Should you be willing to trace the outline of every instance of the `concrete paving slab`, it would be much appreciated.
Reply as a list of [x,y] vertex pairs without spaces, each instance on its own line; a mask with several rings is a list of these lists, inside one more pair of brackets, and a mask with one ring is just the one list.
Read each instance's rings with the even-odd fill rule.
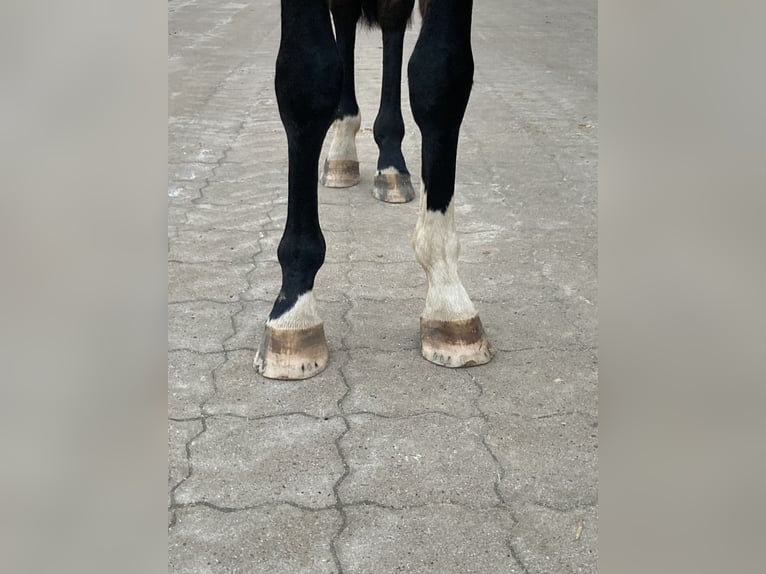
[[419,351],[412,350],[383,353],[368,349],[350,350],[352,359],[343,369],[350,391],[342,402],[345,412],[368,412],[386,416],[409,416],[425,412],[442,412],[457,417],[463,418],[479,416],[475,403],[479,395],[479,388],[471,382],[465,370],[434,369],[431,364],[423,360]]
[[187,456],[186,445],[204,429],[201,420],[179,421],[169,420],[168,425],[168,485],[170,492],[174,489],[184,480],[190,475],[190,464]]
[[406,506],[447,503],[463,504],[475,508],[485,508],[500,504],[494,490],[497,469],[494,460],[483,443],[484,422],[481,418],[459,419],[441,414],[429,414],[391,418],[368,415],[348,415],[351,430],[340,440],[340,447],[349,466],[353,470],[338,487],[339,499],[345,504],[368,501],[381,505],[399,508]]
[[579,574],[589,572],[597,572],[597,550],[598,518],[596,508],[592,507],[567,512],[563,512],[535,505],[526,505],[514,514],[517,522],[514,526],[508,543],[518,561],[529,574],[542,574],[551,572],[571,574]]
[[537,348],[510,352],[500,351],[495,361],[470,371],[470,375],[482,388],[483,392],[478,401],[478,406],[492,421],[497,417],[503,419],[520,416],[533,418],[557,413],[580,412],[597,417],[597,357],[595,352],[584,352],[580,350],[557,350]]
[[170,351],[185,349],[201,353],[212,353],[224,351],[224,342],[234,334],[232,323],[232,316],[241,310],[243,306],[238,303],[222,303],[202,300],[188,302],[172,303],[168,305],[168,345]]
[[349,283],[347,293],[352,300],[367,299],[379,300],[392,299],[424,299],[427,289],[427,283],[425,275],[422,269],[412,257],[409,261],[390,262],[385,254],[377,254],[373,252],[368,254],[368,260],[354,261],[354,265],[349,270]]
[[[424,305],[424,299],[398,299],[393,296],[384,300],[358,299],[353,300],[352,306],[347,315],[350,330],[344,340],[349,348],[366,348],[382,351],[395,351],[420,349],[419,332],[419,317]],[[392,306],[396,306],[398,311],[395,315],[391,311]]]
[[199,417],[201,413],[201,405],[213,395],[215,391],[213,371],[226,361],[224,353],[201,354],[196,352],[184,350],[168,352],[168,414],[170,418],[183,419]]
[[598,421],[594,416],[578,413],[543,415],[536,418],[490,417],[486,441],[503,469],[503,474],[498,487],[504,499],[514,506],[521,501],[530,501],[536,504],[564,511],[596,505],[598,495],[597,436]]
[[340,369],[345,360],[341,352],[336,353],[326,370],[310,380],[296,381],[286,381],[270,380],[258,375],[253,368],[253,352],[248,350],[228,352],[225,362],[216,369],[217,393],[205,402],[204,411],[210,415],[231,414],[251,418],[277,415],[283,413],[303,413],[320,418],[341,415],[338,404],[348,390]]
[[504,574],[525,572],[513,557],[507,543],[513,532],[513,521],[509,512],[498,509],[478,511],[458,505],[436,504],[428,507],[393,509],[370,506],[353,507],[348,510],[348,526],[338,541],[338,555],[346,571],[359,574],[398,573],[438,574],[450,573],[471,574]]
[[330,550],[330,541],[342,522],[337,510],[308,511],[283,504],[236,512],[224,513],[205,507],[178,509],[178,522],[168,546],[169,572],[184,574],[195,572],[271,574],[280,573],[337,573],[333,556]]
[[335,506],[333,486],[344,473],[344,466],[334,442],[347,430],[341,418],[325,419],[299,414],[250,420],[231,416],[212,417],[206,422],[206,431],[190,444],[190,460],[193,470],[190,477],[175,490],[175,499],[180,505],[206,502],[225,509],[240,508],[273,502],[287,502],[307,508],[322,508]]
[[168,260],[189,263],[206,263],[221,262],[235,264],[246,264],[252,262],[253,255],[260,251],[260,246],[256,235],[248,232],[212,229],[204,231],[179,228],[178,237],[169,245]]
[[240,295],[249,288],[248,275],[252,270],[252,265],[245,264],[213,263],[188,263],[168,262],[168,303],[176,303],[186,301],[204,300],[222,303],[238,302]]
[[[595,336],[585,330],[590,324],[595,322],[595,313],[581,305],[577,312],[570,313],[570,305],[577,305],[577,301],[546,301],[541,303],[516,301],[512,302],[502,301],[488,305],[476,304],[492,345],[498,350],[515,350],[541,347],[548,349],[592,349],[595,345]],[[485,306],[492,311],[487,312]],[[584,324],[575,324],[576,321]]]

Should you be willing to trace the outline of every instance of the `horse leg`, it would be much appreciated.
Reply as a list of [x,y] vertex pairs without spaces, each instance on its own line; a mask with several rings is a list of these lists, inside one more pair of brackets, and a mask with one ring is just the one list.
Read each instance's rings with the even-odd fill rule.
[[361,118],[355,94],[354,63],[354,53],[357,23],[361,14],[361,0],[331,0],[331,11],[335,28],[337,46],[343,63],[343,85],[340,100],[333,123],[333,138],[322,170],[321,181],[326,187],[339,188],[348,187],[358,184],[360,180],[359,165],[355,141],[356,135],[360,128]]
[[288,210],[285,229],[277,252],[282,271],[282,287],[266,323],[264,337],[254,362],[255,369],[268,378],[283,379],[305,379],[325,369],[328,359],[328,352],[322,321],[318,314],[313,293],[314,278],[324,261],[326,246],[319,224],[317,193],[318,163],[323,141],[339,102],[343,71],[332,31],[326,0],[281,0],[281,41],[276,64],[275,88],[280,116],[287,135],[288,149]]
[[449,367],[471,366],[488,362],[493,356],[479,317],[459,278],[457,270],[459,243],[455,228],[455,218],[453,201],[459,131],[470,94],[473,80],[473,61],[470,39],[472,2],[468,0],[431,0],[426,12],[420,34],[408,66],[411,109],[422,136],[422,186],[419,215],[413,238],[413,247],[418,261],[427,274],[428,286],[425,308],[421,317],[421,349],[423,357],[434,363]]
[[374,137],[379,149],[379,155],[373,193],[374,197],[385,202],[400,203],[411,201],[415,196],[410,177],[401,149],[401,143],[406,133],[401,111],[401,73],[405,30],[414,5],[414,0],[379,0],[377,18],[382,31],[383,45],[383,69],[380,108],[373,127]]

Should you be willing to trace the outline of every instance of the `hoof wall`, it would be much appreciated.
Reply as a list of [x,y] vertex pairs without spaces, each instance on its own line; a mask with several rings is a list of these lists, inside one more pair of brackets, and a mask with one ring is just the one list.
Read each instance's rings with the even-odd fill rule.
[[378,173],[374,179],[374,188],[372,194],[376,199],[389,203],[406,203],[414,199],[415,193],[411,182],[411,178],[409,174],[395,173]]
[[458,321],[441,321],[421,319],[421,350],[423,357],[429,361],[438,365],[453,368],[474,366],[488,363],[494,355],[478,315],[470,319]]
[[348,160],[332,160],[326,159],[323,168],[320,178],[321,184],[326,187],[335,188],[344,188],[354,186],[360,182],[359,162]]
[[326,368],[329,355],[322,323],[316,326],[304,329],[277,329],[266,326],[262,343],[254,361],[254,368],[266,378],[284,380],[300,380],[309,378],[320,373]]

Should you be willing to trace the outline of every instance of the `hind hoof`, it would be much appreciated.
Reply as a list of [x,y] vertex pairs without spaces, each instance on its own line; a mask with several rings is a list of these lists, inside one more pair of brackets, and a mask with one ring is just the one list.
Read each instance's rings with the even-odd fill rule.
[[263,340],[254,360],[254,368],[265,377],[270,379],[289,380],[300,380],[309,378],[318,374],[326,368],[328,362],[329,354],[322,323],[318,325],[303,329],[277,329],[266,325]]
[[354,186],[360,182],[359,162],[350,160],[332,160],[326,159],[320,178],[321,183],[326,187],[335,188],[344,188]]
[[374,179],[374,188],[372,194],[376,199],[389,203],[406,203],[414,199],[415,193],[411,182],[411,178],[409,174],[401,173],[378,173]]
[[442,321],[421,319],[420,325],[421,333],[421,351],[424,358],[437,365],[453,368],[476,366],[487,363],[492,359],[494,353],[490,346],[478,315],[470,319],[457,321]]

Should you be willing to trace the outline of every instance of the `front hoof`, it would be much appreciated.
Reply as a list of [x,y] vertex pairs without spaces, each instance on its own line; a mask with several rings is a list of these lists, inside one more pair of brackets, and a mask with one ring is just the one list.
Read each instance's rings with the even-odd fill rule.
[[397,173],[378,173],[374,179],[374,188],[372,194],[376,199],[390,203],[406,203],[414,199],[415,193],[411,182],[411,178],[409,174],[395,172]]
[[254,368],[266,378],[284,380],[299,380],[306,379],[318,374],[326,368],[328,361],[329,354],[322,323],[318,325],[302,329],[278,329],[266,325],[264,333],[264,338],[254,360]]
[[428,320],[421,318],[421,351],[424,358],[433,363],[443,366],[453,368],[474,366],[487,363],[492,359],[494,352],[491,348],[478,315],[468,320],[448,321]]
[[356,185],[360,182],[360,177],[359,162],[350,160],[332,160],[326,159],[323,168],[320,178],[321,183],[326,187],[335,188],[344,188]]

